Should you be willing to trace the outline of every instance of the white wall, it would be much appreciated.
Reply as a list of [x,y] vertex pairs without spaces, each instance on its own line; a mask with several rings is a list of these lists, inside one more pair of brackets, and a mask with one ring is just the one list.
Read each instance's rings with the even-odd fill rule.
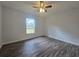
[[79,9],[77,8],[78,9],[73,9],[62,12],[56,13],[52,13],[51,16],[49,14],[50,18],[49,16],[46,22],[47,22],[47,28],[48,26],[47,30],[48,34],[47,34],[49,37],[57,39],[63,41],[67,42],[72,44],[79,45]]
[[1,11],[2,7],[1,9],[1,3],[0,6],[0,49],[2,45],[1,43],[2,37],[2,24],[1,21],[2,23],[1,15],[2,17],[1,13],[2,15]]
[[[79,9],[73,9],[62,12],[53,13],[48,15],[47,16],[46,18],[42,17],[44,18],[40,17],[43,15],[39,16],[37,15],[33,15],[26,13],[22,12],[18,10],[13,9],[6,7],[2,7],[2,21],[3,19],[2,24],[2,43],[5,44],[18,41],[27,39],[39,36],[44,35],[47,33],[47,37],[48,36],[52,38],[55,38],[59,40],[71,43],[77,45],[79,45]],[[29,16],[34,17],[36,21],[36,33],[32,35],[26,35],[25,32],[25,21],[26,17],[27,17]]]
[[[2,31],[3,29],[2,33],[3,31],[2,35],[2,39],[3,39],[2,43],[5,44],[18,41],[23,40],[30,38],[36,37],[39,36],[44,35],[44,26],[42,26],[44,21],[41,19],[38,18],[40,17],[35,17],[35,16],[30,14],[24,13],[18,10],[13,9],[6,7],[2,7],[3,12],[2,13],[2,21],[3,19],[2,24]],[[35,18],[36,24],[36,33],[34,34],[30,34],[32,35],[28,34],[30,35],[25,34],[25,21],[26,17],[29,17],[27,16],[34,17]]]

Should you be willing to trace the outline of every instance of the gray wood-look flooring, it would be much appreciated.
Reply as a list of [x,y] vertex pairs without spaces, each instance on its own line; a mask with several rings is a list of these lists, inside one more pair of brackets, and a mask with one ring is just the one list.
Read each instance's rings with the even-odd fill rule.
[[28,40],[23,41],[10,44],[5,45],[1,48],[3,49],[0,49],[0,56],[3,57],[78,57],[79,55],[79,46],[77,46],[67,43],[54,39],[53,39],[46,37],[37,37],[39,38],[35,38],[27,41]]

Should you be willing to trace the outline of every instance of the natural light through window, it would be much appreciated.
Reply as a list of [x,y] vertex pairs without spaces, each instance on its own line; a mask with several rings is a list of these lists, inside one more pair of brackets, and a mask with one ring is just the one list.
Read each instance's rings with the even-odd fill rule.
[[26,34],[36,33],[35,32],[35,20],[31,18],[26,18]]

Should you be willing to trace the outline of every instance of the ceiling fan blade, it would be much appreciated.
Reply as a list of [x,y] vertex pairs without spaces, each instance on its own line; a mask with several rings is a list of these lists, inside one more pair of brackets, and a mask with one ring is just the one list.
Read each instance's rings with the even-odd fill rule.
[[38,8],[40,7],[36,5],[35,5],[31,7]]
[[49,5],[45,6],[45,8],[51,8],[52,6],[53,5]]

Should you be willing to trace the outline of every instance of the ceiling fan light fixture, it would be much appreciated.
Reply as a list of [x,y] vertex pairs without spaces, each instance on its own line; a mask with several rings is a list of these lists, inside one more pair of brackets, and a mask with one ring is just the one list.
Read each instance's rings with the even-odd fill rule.
[[38,9],[40,13],[47,12],[47,10],[45,9],[50,8],[53,6],[48,4],[47,3],[46,5],[44,1],[40,1],[39,4],[33,6],[33,7]]
[[40,13],[45,12],[45,9],[41,8],[40,9],[39,11]]

